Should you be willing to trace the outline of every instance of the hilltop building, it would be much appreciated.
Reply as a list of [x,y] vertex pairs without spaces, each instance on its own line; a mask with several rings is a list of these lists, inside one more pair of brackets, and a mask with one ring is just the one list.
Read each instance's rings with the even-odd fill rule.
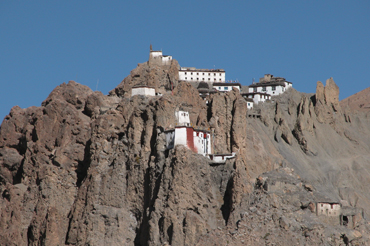
[[223,69],[198,69],[194,67],[180,67],[179,74],[179,80],[190,82],[205,82],[209,83],[220,82],[225,82],[225,70]]
[[172,57],[173,56],[164,55],[163,56],[162,51],[156,51],[152,50],[152,45],[150,45],[149,65],[149,66],[153,66],[158,65],[156,66],[169,65],[167,66],[171,65]]
[[175,113],[178,124],[172,129],[165,131],[166,137],[166,143],[167,149],[171,149],[178,145],[183,145],[185,146],[194,152],[205,156],[211,153],[211,136],[210,131],[198,129],[193,128],[190,123],[189,113],[185,111],[178,111]]
[[285,78],[281,77],[274,77],[273,75],[269,74],[265,74],[264,77],[260,78],[259,82],[249,85],[249,93],[258,93],[256,92],[262,93],[266,93],[272,96],[274,95],[278,95],[284,92],[289,88],[292,87],[292,83],[287,81],[286,80]]

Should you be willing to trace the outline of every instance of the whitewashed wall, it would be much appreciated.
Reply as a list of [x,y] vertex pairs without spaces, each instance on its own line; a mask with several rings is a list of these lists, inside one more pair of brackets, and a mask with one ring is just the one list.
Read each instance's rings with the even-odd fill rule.
[[181,125],[186,126],[190,126],[190,122],[189,113],[186,111],[176,111],[175,114],[177,121],[178,125],[183,126]]
[[224,92],[231,91],[233,87],[239,90],[240,92],[240,87],[238,86],[230,86],[227,85],[223,86],[214,86],[212,87],[218,91]]
[[[253,87],[249,87],[249,92],[256,92],[267,93],[271,95],[278,95],[285,92],[288,88],[292,87],[292,84],[290,83],[285,82],[285,87],[281,85],[275,86],[275,90],[273,90],[273,86],[268,85],[264,86]],[[254,87],[258,89],[255,91]],[[264,88],[265,86],[265,90],[263,90]]]
[[254,104],[258,104],[260,102],[265,102],[267,100],[271,99],[271,96],[267,95],[253,94],[255,95],[249,95],[248,98],[252,98],[254,103]]
[[187,146],[187,131],[186,127],[176,127],[175,130],[175,138],[174,145],[183,145]]
[[202,81],[211,83],[218,82],[225,82],[225,73],[223,70],[222,72],[218,71],[210,71],[212,70],[206,71],[196,71],[179,70],[179,80],[182,80],[192,82],[200,82]]
[[141,87],[137,87],[139,88],[132,88],[132,91],[131,96],[138,95],[151,96],[155,96],[155,89],[153,88]]
[[317,205],[316,209],[317,215],[334,216],[339,216],[340,214],[341,208],[340,204],[321,203],[320,204],[320,201]]

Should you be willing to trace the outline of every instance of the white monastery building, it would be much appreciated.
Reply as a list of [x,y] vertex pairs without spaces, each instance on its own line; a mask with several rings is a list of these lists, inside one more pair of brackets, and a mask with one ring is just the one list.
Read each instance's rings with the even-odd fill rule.
[[150,45],[149,65],[149,66],[158,65],[158,66],[163,65],[171,65],[172,60],[172,56],[164,55],[163,56],[162,51],[153,51],[152,49],[152,45]]
[[[251,93],[243,93],[242,96],[246,99],[252,99],[254,104],[256,104],[256,105],[260,102],[265,102],[267,100],[271,100],[271,95],[266,93],[258,92],[253,92]],[[253,107],[253,103],[251,106]]]
[[171,149],[178,145],[183,145],[185,146],[194,152],[205,156],[211,153],[211,135],[209,131],[205,130],[195,129],[191,126],[190,127],[190,122],[189,113],[185,111],[177,111],[175,114],[178,122],[175,128],[165,131],[166,137],[166,143],[167,149]]
[[180,67],[179,74],[179,80],[190,82],[206,82],[210,83],[219,82],[225,82],[225,70],[223,69],[198,69],[194,67]]
[[269,74],[265,74],[263,78],[260,78],[260,80],[258,83],[254,83],[251,85],[249,85],[249,93],[256,93],[256,92],[269,94],[273,96],[278,95],[285,92],[288,88],[292,87],[292,83],[285,80],[287,79],[280,77],[274,77],[273,75]]
[[148,96],[155,96],[155,88],[148,86],[134,86],[131,91],[131,96],[139,95]]
[[230,91],[234,88],[238,89],[239,92],[241,89],[241,84],[239,83],[222,83],[216,82],[214,83],[213,84],[213,88],[218,91],[222,92],[226,92]]

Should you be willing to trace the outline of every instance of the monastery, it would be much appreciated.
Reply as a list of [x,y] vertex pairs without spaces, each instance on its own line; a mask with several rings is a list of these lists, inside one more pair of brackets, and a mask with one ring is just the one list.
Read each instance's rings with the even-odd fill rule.
[[209,158],[211,162],[216,163],[225,163],[226,160],[235,157],[235,153],[216,154],[212,154],[212,149],[211,144],[213,140],[211,137],[211,133],[209,130],[199,129],[194,128],[190,122],[189,112],[180,110],[175,112],[177,123],[175,127],[171,129],[165,130],[166,140],[166,149],[173,149],[175,146],[180,145],[186,146],[189,149],[196,153],[200,154]]
[[[281,77],[275,77],[271,74],[267,74],[257,82],[250,85],[245,89],[238,81],[226,81],[225,69],[200,69],[193,67],[179,67],[179,80],[188,82],[197,88],[199,94],[208,104],[208,96],[215,93],[224,93],[236,89],[246,100],[248,109],[252,109],[254,105],[271,99],[271,97],[283,93],[292,86],[292,83],[287,81]],[[190,122],[189,113],[185,111],[180,110],[175,112],[177,123],[175,127],[165,131],[166,137],[166,145],[167,149],[171,149],[178,145],[183,145],[194,152],[207,157],[214,163],[224,163],[227,159],[235,157],[235,153],[216,154],[212,152],[212,141],[211,132],[208,130],[194,128]],[[148,62],[149,66],[170,66],[172,61],[172,56],[163,55],[162,51],[154,51],[151,44]],[[132,87],[131,96],[139,95],[146,96],[162,96],[156,93],[155,88],[145,85]],[[243,94],[242,90],[249,91]]]
[[[232,82],[226,81],[226,73],[224,69],[201,69],[193,67],[179,67],[179,80],[189,82],[197,88],[200,96],[204,99],[211,94],[219,92],[226,92],[230,91],[235,87],[247,101],[249,109],[253,108],[253,105],[270,100],[272,96],[275,96],[285,92],[288,89],[292,87],[292,83],[287,81],[284,77],[275,77],[270,74],[266,74],[260,79],[258,83],[254,82],[243,91],[249,91],[243,93],[241,83],[233,81]],[[154,51],[151,44],[150,46],[149,61],[148,60],[149,66],[170,66],[173,56],[163,55],[162,51]],[[132,88],[132,95],[139,95],[152,96],[156,95],[154,88],[150,88],[146,86]]]

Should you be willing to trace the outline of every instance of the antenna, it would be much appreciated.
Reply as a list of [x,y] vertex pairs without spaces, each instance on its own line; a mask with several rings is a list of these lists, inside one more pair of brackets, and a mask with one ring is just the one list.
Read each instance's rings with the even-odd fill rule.
[[96,90],[94,91],[97,91],[98,87],[99,79],[97,79]]

